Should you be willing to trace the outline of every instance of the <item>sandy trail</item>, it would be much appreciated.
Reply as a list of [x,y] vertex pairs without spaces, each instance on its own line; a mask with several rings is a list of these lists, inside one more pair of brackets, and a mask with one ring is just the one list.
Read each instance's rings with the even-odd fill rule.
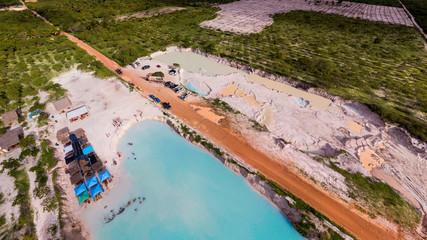
[[[146,82],[135,71],[123,69],[123,73],[122,78],[127,81],[132,82],[143,89],[142,95],[146,97],[150,94],[154,94],[163,101],[170,102],[172,107],[171,112],[185,123],[196,129],[210,140],[234,155],[242,159],[260,172],[297,196],[338,224],[346,229],[360,239],[397,239],[398,235],[393,231],[384,228],[366,216],[363,216],[347,204],[325,192],[304,179],[279,161],[256,149],[241,136],[236,135],[235,131],[228,126],[224,126],[213,122],[200,115],[192,109],[189,102],[182,101],[169,89]],[[120,66],[80,40],[71,35],[66,33],[62,33],[76,43],[90,54],[94,56],[108,68],[113,71]]]

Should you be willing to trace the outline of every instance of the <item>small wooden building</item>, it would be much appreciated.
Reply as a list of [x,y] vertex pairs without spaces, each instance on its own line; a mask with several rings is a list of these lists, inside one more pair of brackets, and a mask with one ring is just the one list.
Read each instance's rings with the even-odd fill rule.
[[20,142],[20,141],[24,136],[24,132],[22,127],[17,127],[17,128],[7,131],[6,133],[0,136],[0,152],[7,152],[11,150],[13,148],[17,146]]
[[6,126],[11,125],[18,122],[18,114],[16,109],[11,111],[10,111],[3,114],[2,116],[2,120]]
[[53,104],[55,108],[58,113],[63,113],[71,109],[72,108],[72,104],[68,97],[65,97],[53,102]]

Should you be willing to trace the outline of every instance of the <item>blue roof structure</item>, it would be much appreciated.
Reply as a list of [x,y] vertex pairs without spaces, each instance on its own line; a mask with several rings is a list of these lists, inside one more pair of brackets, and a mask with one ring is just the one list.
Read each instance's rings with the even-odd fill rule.
[[76,196],[78,196],[82,193],[86,191],[87,191],[86,185],[83,183],[78,186],[79,187],[74,188],[74,189]]
[[84,155],[86,155],[90,153],[94,152],[94,150],[92,146],[93,145],[90,145],[86,147],[82,150]]
[[90,192],[92,196],[92,198],[94,198],[100,193],[103,191],[102,186],[101,188],[100,184],[95,185],[92,189],[91,187]]
[[99,183],[97,178],[95,174],[94,176],[87,180],[86,183],[89,189],[90,188],[94,186]]
[[111,177],[108,170],[105,170],[105,171],[99,174],[98,176],[101,182],[102,182]]

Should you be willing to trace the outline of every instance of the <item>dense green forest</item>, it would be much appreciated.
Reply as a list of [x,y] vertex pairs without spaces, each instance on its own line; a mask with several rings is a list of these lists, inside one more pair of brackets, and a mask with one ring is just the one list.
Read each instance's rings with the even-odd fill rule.
[[401,0],[410,13],[414,16],[415,20],[419,26],[423,29],[424,33],[427,34],[427,0]]
[[10,6],[19,5],[21,4],[19,0],[0,0],[0,7],[6,7]]
[[70,68],[75,64],[80,63],[79,69],[90,70],[96,70],[96,74],[101,77],[113,74],[101,64],[74,43],[68,40],[65,36],[59,35],[59,33],[55,28],[48,25],[38,18],[34,17],[30,11],[26,10],[24,11],[6,11],[0,12],[0,67],[0,103],[0,113],[17,107],[31,106],[39,101],[35,95],[40,91],[44,91],[51,94],[51,99],[59,98],[66,92],[57,84],[53,84],[49,79]]
[[[54,4],[54,0],[46,0],[32,5],[56,24],[74,32],[76,36],[86,41],[105,54],[123,65],[128,64],[138,57],[146,55],[173,45],[197,48],[235,60],[251,66],[293,79],[342,97],[364,103],[387,120],[407,128],[410,132],[427,141],[427,98],[426,75],[427,53],[424,49],[424,41],[414,28],[355,19],[321,13],[297,11],[275,15],[273,24],[260,33],[243,36],[206,29],[199,27],[199,23],[215,17],[217,9],[208,6],[190,7],[186,10],[149,18],[133,19],[122,22],[113,21],[110,17],[89,20],[84,17],[82,21],[72,20],[64,14],[46,14],[46,11],[55,12],[60,10],[69,14],[74,19],[78,19],[81,15],[66,5]],[[100,8],[91,10],[102,12]]]

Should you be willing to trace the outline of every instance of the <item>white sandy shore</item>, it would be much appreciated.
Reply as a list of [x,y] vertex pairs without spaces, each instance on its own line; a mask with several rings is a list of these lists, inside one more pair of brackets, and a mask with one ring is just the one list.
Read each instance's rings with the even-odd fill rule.
[[[106,161],[107,168],[114,177],[113,182],[108,186],[112,190],[120,179],[120,165],[122,159],[118,157],[117,150],[117,145],[122,135],[133,125],[139,121],[147,119],[160,119],[164,115],[158,106],[150,103],[147,99],[141,97],[138,91],[130,92],[128,88],[122,83],[116,79],[105,80],[97,78],[90,74],[79,71],[75,69],[58,76],[52,80],[58,83],[68,90],[68,96],[72,103],[74,108],[85,105],[89,108],[89,116],[84,119],[71,123],[66,119],[65,114],[54,114],[54,120],[58,121],[54,125],[52,141],[57,143],[56,136],[56,132],[64,127],[68,127],[72,131],[82,127],[85,130],[88,140],[92,145],[95,151],[102,161]],[[78,223],[80,214],[84,207],[79,206],[72,186],[69,179],[69,175],[60,174],[59,178],[67,194],[68,204],[67,208],[74,212],[75,222]],[[113,126],[112,120],[118,117],[122,118],[123,123],[122,127],[117,128]],[[61,153],[58,157],[63,159],[64,155],[62,151],[63,146],[61,145],[56,149]],[[56,113],[52,104],[48,104],[47,110],[52,113]],[[87,229],[82,228],[82,232],[87,239],[90,235]],[[66,164],[62,162],[60,171],[64,171]],[[117,160],[118,165],[112,165],[113,159]],[[103,194],[108,194],[107,190]]]

